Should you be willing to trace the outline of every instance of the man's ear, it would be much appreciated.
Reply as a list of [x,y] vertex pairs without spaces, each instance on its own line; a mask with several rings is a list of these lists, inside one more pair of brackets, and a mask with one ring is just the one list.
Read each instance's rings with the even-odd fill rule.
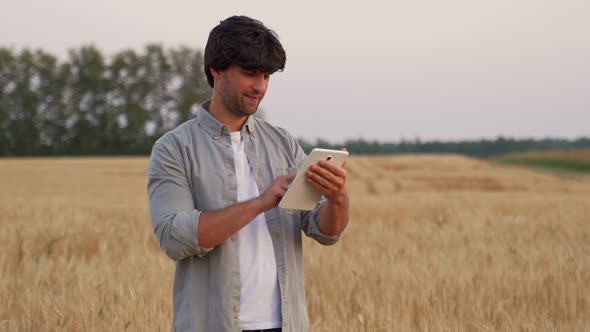
[[214,80],[219,80],[221,76],[221,71],[216,69],[212,67],[209,67],[211,75],[213,76]]

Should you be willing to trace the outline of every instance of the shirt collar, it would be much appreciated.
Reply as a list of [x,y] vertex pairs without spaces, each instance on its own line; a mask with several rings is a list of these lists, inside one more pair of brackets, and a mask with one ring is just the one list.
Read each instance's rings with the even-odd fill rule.
[[251,115],[252,116],[249,116],[244,125],[242,129],[243,132],[244,128],[246,128],[246,129],[250,135],[255,136],[255,117]]
[[[230,131],[228,127],[213,117],[208,111],[209,106],[211,101],[209,100],[199,105],[196,118],[199,125],[211,136],[215,139],[219,138],[222,134],[229,134]],[[242,131],[246,130],[250,135],[255,136],[255,122],[254,116],[249,116],[244,125]]]

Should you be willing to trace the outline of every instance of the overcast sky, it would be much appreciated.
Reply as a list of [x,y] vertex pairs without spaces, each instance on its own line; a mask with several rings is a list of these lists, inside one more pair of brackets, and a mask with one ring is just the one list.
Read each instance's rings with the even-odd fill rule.
[[40,48],[65,58],[68,49],[91,43],[109,54],[128,48],[142,49],[146,43],[157,42],[169,47],[184,45],[203,49],[209,32],[222,19],[235,14],[242,14],[257,18],[276,31],[287,53],[287,64],[284,72],[273,75],[262,107],[268,120],[291,131],[295,136],[309,139],[324,138],[334,142],[357,138],[397,141],[401,139],[444,140],[507,137],[552,137],[573,138],[590,135],[590,0],[547,1],[543,0],[357,1],[282,1],[91,0],[0,0],[0,46]]

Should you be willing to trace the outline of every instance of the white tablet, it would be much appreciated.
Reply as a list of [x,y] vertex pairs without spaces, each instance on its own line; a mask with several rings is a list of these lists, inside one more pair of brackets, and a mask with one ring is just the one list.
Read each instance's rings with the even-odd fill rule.
[[322,193],[312,185],[306,182],[306,178],[305,174],[311,165],[316,163],[321,160],[326,160],[337,167],[341,167],[345,161],[348,155],[347,151],[314,148],[311,152],[302,167],[299,168],[297,174],[286,193],[281,200],[278,205],[280,208],[297,210],[313,210],[322,196]]

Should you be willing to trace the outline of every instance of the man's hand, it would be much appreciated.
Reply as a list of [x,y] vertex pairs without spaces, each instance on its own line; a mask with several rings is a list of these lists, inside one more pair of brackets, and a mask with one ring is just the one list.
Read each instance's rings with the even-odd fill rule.
[[348,223],[349,217],[349,201],[345,186],[347,176],[345,163],[340,167],[335,166],[324,160],[320,160],[317,164],[312,165],[306,173],[306,181],[319,189],[327,200],[326,204],[321,207],[317,215],[318,225],[322,233],[331,236],[335,236],[341,233]]
[[314,186],[321,191],[324,197],[333,204],[339,205],[344,204],[347,199],[347,196],[345,188],[347,174],[346,173],[346,163],[344,163],[342,167],[335,166],[324,160],[320,160],[318,163],[311,165],[306,174],[306,181]]
[[266,211],[277,206],[280,201],[285,194],[296,174],[288,174],[286,175],[281,175],[276,178],[271,186],[269,187],[257,198],[261,204],[262,212]]

